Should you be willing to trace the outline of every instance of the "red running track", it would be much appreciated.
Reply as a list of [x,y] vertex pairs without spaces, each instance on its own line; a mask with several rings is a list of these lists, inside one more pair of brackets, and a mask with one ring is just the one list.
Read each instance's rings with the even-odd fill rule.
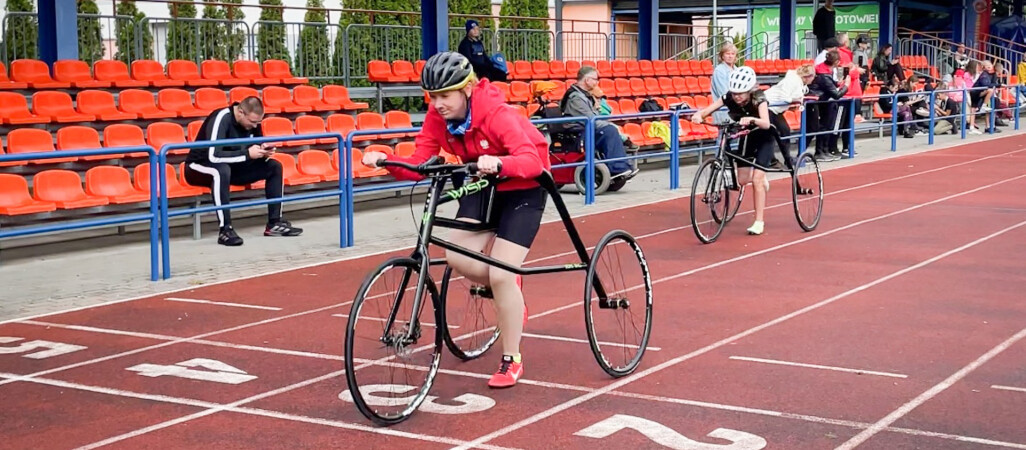
[[[650,348],[635,375],[613,380],[598,368],[587,346],[581,311],[582,274],[542,275],[524,281],[532,317],[522,346],[527,374],[517,388],[493,392],[484,383],[496,365],[497,351],[465,364],[445,353],[430,403],[406,422],[391,428],[375,427],[338,395],[347,389],[342,370],[342,343],[348,306],[364,275],[390,254],[348,260],[114,304],[0,324],[0,419],[4,426],[0,448],[235,448],[351,448],[398,443],[426,448],[650,448],[750,450],[764,448],[1026,448],[1026,276],[1021,259],[1026,248],[1026,138],[1014,137],[825,171],[826,196],[823,221],[815,232],[803,233],[794,221],[787,180],[774,181],[768,202],[766,235],[745,236],[750,211],[743,211],[714,245],[701,245],[688,227],[687,198],[580,217],[574,221],[590,245],[615,226],[640,237],[655,283],[655,318]],[[530,257],[534,265],[573,261],[569,243],[559,222],[544,225]]]

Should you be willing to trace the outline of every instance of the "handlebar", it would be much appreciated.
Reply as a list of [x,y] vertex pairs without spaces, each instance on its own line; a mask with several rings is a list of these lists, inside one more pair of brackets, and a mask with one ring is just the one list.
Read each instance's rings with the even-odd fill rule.
[[[450,175],[456,173],[465,173],[472,176],[478,175],[478,166],[476,162],[464,164],[448,164],[444,163],[444,159],[439,156],[434,156],[420,165],[414,165],[399,161],[380,160],[377,164],[379,167],[384,166],[390,166],[403,168],[417,173],[427,177]],[[500,161],[498,168],[501,172],[502,165]]]

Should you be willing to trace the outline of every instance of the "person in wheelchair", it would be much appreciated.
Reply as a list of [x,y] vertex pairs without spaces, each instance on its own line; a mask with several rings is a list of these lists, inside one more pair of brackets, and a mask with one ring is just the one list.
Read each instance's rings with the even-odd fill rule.
[[692,117],[692,123],[700,124],[711,113],[726,105],[730,119],[738,122],[741,126],[750,127],[754,125],[756,128],[743,137],[739,145],[743,158],[750,162],[738,162],[739,167],[752,167],[749,171],[738,170],[738,184],[743,185],[752,182],[754,191],[753,199],[755,214],[754,224],[746,230],[751,235],[761,235],[764,230],[764,213],[766,198],[770,185],[764,171],[751,165],[750,161],[764,168],[769,168],[774,160],[775,149],[781,145],[778,130],[787,130],[787,125],[783,117],[769,110],[765,93],[757,87],[756,75],[752,67],[742,66],[733,70],[729,75],[728,93],[721,98],[712,101],[709,106],[695,113]]
[[[419,165],[438,155],[443,147],[466,163],[477,161],[479,172],[510,178],[497,186],[493,185],[459,199],[459,206],[456,219],[468,222],[494,224],[494,231],[476,232],[451,229],[450,242],[474,251],[484,251],[491,242],[490,256],[514,267],[521,267],[537,234],[546,204],[548,194],[534,179],[550,168],[548,144],[541,132],[527,119],[507,104],[501,91],[486,80],[478,80],[468,59],[456,52],[442,52],[427,59],[420,83],[431,99],[421,132],[415,138],[416,150],[412,156],[402,157],[372,151],[364,154],[362,163],[373,168],[384,159]],[[495,303],[503,353],[499,369],[489,380],[488,385],[494,388],[513,387],[524,372],[519,348],[521,335],[528,316],[523,296],[520,276],[447,250],[446,257],[448,265],[475,284],[489,287]],[[406,180],[421,180],[423,176],[405,169],[387,166],[394,178]]]
[[[564,117],[593,117],[598,115],[597,103],[591,92],[598,86],[599,74],[595,67],[585,66],[578,71],[577,82],[568,88],[559,105]],[[602,159],[623,158],[627,156],[623,140],[616,125],[604,120],[595,120],[595,148],[600,154]],[[640,171],[625,160],[605,162],[608,167],[612,178],[624,176],[631,179]]]

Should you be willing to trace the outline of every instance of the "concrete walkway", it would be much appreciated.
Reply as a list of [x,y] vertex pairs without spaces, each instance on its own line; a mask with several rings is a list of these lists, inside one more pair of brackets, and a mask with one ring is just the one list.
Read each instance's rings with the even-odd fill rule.
[[[216,223],[205,220],[202,239],[194,240],[189,226],[173,228],[171,244],[172,279],[156,282],[149,281],[148,231],[131,231],[125,234],[83,238],[75,241],[12,248],[7,242],[0,256],[0,321],[38,315],[254,276],[369,255],[414,245],[424,196],[415,195],[411,212],[408,194],[402,197],[358,202],[355,218],[356,246],[342,250],[338,245],[338,207],[334,206],[289,212],[289,205],[285,206],[286,218],[306,230],[302,236],[291,238],[267,238],[262,236],[263,209],[254,209],[252,217],[235,221],[236,229],[246,242],[242,247],[228,248],[216,244]],[[564,188],[564,198],[575,219],[596,213],[688,196],[696,165],[692,163],[681,166],[681,189],[669,191],[669,173],[664,162],[649,165],[620,192],[600,195],[594,205],[583,206],[583,196]],[[937,136],[934,146],[928,146],[926,136],[910,139],[898,138],[898,152],[890,152],[890,138],[862,137],[855,142],[858,154],[855,159],[825,163],[820,166],[827,171],[847,166],[970,143],[980,145],[987,141],[1022,134],[1006,126],[997,135],[967,136],[965,142],[957,135]],[[559,221],[557,213],[550,203],[545,221]],[[442,213],[451,216],[457,206],[453,203],[442,207]],[[688,213],[681,211],[682,225]]]

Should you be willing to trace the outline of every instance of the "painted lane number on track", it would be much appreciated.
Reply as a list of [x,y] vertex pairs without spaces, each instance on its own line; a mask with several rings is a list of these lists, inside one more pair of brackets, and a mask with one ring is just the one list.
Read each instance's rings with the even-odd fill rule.
[[[0,354],[15,354],[29,352],[35,350],[43,350],[22,355],[23,357],[33,359],[44,359],[86,349],[87,347],[83,346],[53,342],[41,340],[32,340],[12,347],[0,346]],[[8,337],[0,336],[0,344],[7,344],[17,342],[23,340],[23,338],[17,337]]]
[[[495,401],[488,397],[470,393],[466,393],[451,399],[452,404],[444,404],[436,402],[440,397],[428,395],[420,406],[419,411],[440,414],[468,414],[480,412],[490,409],[495,405]],[[377,384],[375,385],[360,386],[360,392],[369,406],[389,407],[407,405],[415,396],[418,387],[398,384]],[[414,393],[408,397],[385,397],[374,395],[383,392]],[[344,401],[353,402],[351,391],[347,390],[339,394],[339,398]]]
[[[140,375],[149,377],[172,376],[189,379],[222,383],[227,384],[241,384],[259,377],[248,374],[242,370],[217,360],[198,358],[171,365],[141,364],[125,369],[136,372]],[[194,370],[194,366],[207,370]]]
[[680,450],[758,450],[766,447],[767,441],[761,437],[748,433],[723,428],[719,428],[709,433],[708,437],[726,440],[731,444],[717,444],[705,443],[692,440],[682,435],[676,431],[657,422],[629,415],[617,414],[574,433],[575,435],[599,439],[607,437],[624,429],[633,429],[653,441],[665,447]]

